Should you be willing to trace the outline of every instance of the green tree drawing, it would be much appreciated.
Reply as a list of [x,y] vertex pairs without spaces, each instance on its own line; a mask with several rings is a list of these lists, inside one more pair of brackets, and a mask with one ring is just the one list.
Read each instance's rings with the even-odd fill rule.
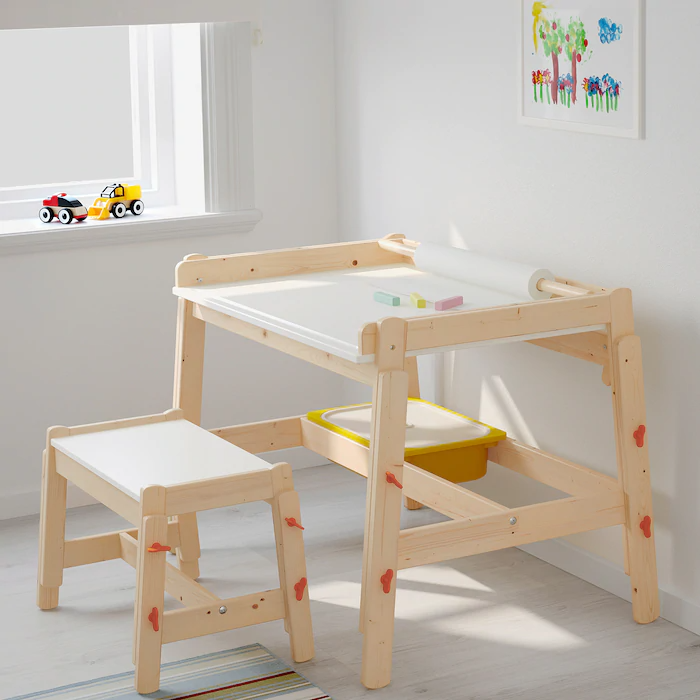
[[582,59],[588,49],[588,42],[585,27],[580,18],[571,18],[565,33],[564,40],[564,45],[567,57],[572,63],[571,73],[573,81],[572,101],[575,105],[577,97],[577,65]]
[[550,19],[541,15],[538,27],[538,32],[543,48],[546,57],[551,57],[552,61],[552,74],[551,93],[553,104],[558,104],[559,61],[559,57],[563,51],[563,47],[566,43],[565,37],[566,33],[561,25],[559,19],[555,17]]

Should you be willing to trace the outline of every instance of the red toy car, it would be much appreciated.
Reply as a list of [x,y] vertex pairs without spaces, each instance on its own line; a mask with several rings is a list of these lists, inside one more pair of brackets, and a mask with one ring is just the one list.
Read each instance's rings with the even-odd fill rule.
[[39,213],[39,217],[42,222],[47,223],[51,222],[56,215],[62,224],[70,224],[74,219],[77,221],[82,221],[86,218],[88,213],[86,207],[76,198],[67,196],[66,193],[58,193],[43,201],[43,206]]

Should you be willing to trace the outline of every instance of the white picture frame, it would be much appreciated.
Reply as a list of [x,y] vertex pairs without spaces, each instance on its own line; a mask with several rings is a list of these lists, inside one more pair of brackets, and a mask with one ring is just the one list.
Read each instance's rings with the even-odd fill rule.
[[[518,97],[518,123],[529,126],[635,139],[644,138],[644,28],[645,0],[557,0],[556,4],[551,2],[537,3],[533,0],[519,0],[518,44],[519,50],[517,83]],[[557,39],[552,32],[553,27],[566,51],[559,48],[559,55],[565,58],[571,36],[564,27],[578,20],[585,27],[586,45],[580,49],[586,54],[568,73],[564,73],[567,63],[559,73],[559,90],[553,89],[555,67],[551,66],[545,53]],[[539,29],[550,26],[549,44],[545,46]],[[590,79],[588,89],[584,88],[583,78]],[[544,76],[536,80],[535,71],[540,71]],[[613,17],[612,23],[598,24]],[[568,102],[556,100],[561,94]],[[561,19],[560,25],[554,26],[557,18]],[[571,94],[575,100],[571,106]]]

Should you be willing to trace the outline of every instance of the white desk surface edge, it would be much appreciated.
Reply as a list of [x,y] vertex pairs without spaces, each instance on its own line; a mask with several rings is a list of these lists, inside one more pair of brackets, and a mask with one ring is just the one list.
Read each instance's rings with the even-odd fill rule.
[[[387,306],[374,301],[371,293],[373,289],[390,288],[395,285],[404,291],[395,292],[405,298],[405,291],[412,287],[427,288],[449,297],[463,290],[465,299],[471,298],[469,294],[479,297],[487,304],[464,305],[468,308],[481,308],[528,303],[533,299],[519,299],[445,278],[440,278],[418,271],[414,267],[395,265],[361,269],[310,273],[217,285],[204,285],[200,287],[173,287],[173,294],[197,304],[357,364],[372,363],[375,355],[362,355],[359,351],[359,332],[363,325],[394,315],[405,318],[418,318],[436,313],[433,308],[419,309],[410,306],[403,299],[400,307]],[[344,311],[336,304],[333,314],[326,314],[329,325],[337,324],[335,332],[325,332],[310,327],[310,323],[300,323],[273,312],[287,304],[290,315],[302,315],[299,306],[339,291],[350,297],[356,295],[355,300],[342,298],[346,307]],[[407,352],[407,357],[476,347],[605,330],[604,324],[561,329],[549,332],[537,333]],[[337,330],[339,318],[351,317],[353,312],[356,318],[348,322],[341,332]],[[313,285],[322,285],[326,294],[313,296]],[[370,278],[372,274],[398,275],[379,280]],[[422,279],[417,283],[409,281],[418,274]],[[232,296],[246,298],[247,303],[235,300]],[[296,305],[290,301],[296,295],[300,303]],[[278,286],[289,285],[290,289],[274,289]],[[363,286],[357,299],[358,283]],[[273,304],[276,297],[279,307]],[[369,275],[369,279],[357,279]],[[310,289],[302,289],[305,283]]]

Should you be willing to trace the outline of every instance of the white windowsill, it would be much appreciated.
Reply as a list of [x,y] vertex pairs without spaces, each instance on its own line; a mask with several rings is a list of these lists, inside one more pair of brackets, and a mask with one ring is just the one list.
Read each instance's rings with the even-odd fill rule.
[[14,254],[108,245],[231,233],[245,233],[251,231],[262,218],[261,212],[254,209],[228,213],[208,213],[188,211],[181,208],[174,207],[147,210],[138,218],[129,213],[122,219],[109,218],[103,221],[89,220],[63,225],[55,219],[49,224],[43,224],[37,219],[25,219],[0,222],[0,255]]

